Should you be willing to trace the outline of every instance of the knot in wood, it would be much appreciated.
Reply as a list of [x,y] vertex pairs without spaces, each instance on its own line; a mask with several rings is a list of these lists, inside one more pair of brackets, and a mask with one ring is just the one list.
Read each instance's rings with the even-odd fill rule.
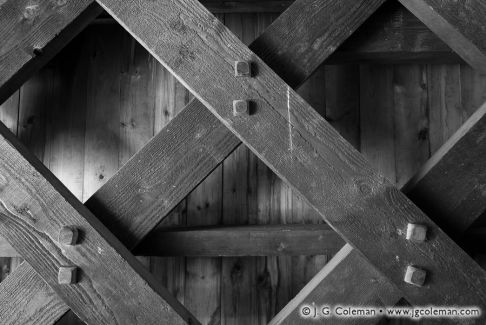
[[365,181],[360,179],[356,181],[356,186],[360,193],[366,196],[371,194],[372,192],[372,187]]
[[23,17],[28,20],[32,20],[36,17],[38,16],[40,10],[39,5],[31,5],[26,7],[23,13]]

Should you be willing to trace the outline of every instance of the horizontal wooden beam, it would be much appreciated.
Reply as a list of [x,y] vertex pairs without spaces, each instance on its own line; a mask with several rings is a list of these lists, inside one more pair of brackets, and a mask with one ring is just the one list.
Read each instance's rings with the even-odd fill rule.
[[355,33],[326,60],[326,64],[359,63],[393,63],[393,64],[418,62],[423,63],[464,63],[461,57],[457,54],[413,14],[396,1],[388,1],[377,10]]
[[[216,167],[228,155],[241,143],[238,139],[198,101],[192,101],[176,118],[143,149],[138,153],[85,204],[101,219],[126,246],[132,248],[179,202]],[[5,285],[17,287],[22,279],[15,272],[9,275],[11,281],[0,284],[0,303],[10,312],[23,315],[23,324],[37,324],[38,314],[38,303],[35,299],[40,294],[33,289],[31,294],[24,296],[24,304],[11,304],[10,296],[2,294]],[[302,5],[297,2],[298,6],[293,12],[300,15],[298,19],[277,19],[274,23],[282,29],[291,28],[294,32],[295,39],[306,37],[322,38],[318,28],[311,34],[304,28],[309,18],[299,9]],[[286,69],[307,65],[305,70],[311,73],[323,63],[312,59],[313,68],[300,58],[308,57],[295,54]],[[335,0],[320,1],[314,12],[321,13],[314,17],[315,23],[328,24],[329,18],[326,14],[327,3]],[[335,48],[345,39],[346,35],[339,39],[332,39],[331,43],[318,42],[315,47],[306,47],[307,51],[323,52],[324,48],[329,45]],[[52,323],[68,310],[67,306],[59,302],[65,308],[59,308],[49,315]],[[275,36],[274,44],[288,60],[292,53],[277,43],[285,41]],[[263,47],[254,48],[263,58],[275,57],[271,49]],[[59,300],[56,294],[44,293],[46,304],[57,304],[46,299]],[[33,279],[44,281],[27,265]],[[302,83],[310,75],[305,75],[298,83]],[[353,6],[356,1],[348,1],[347,5]],[[15,319],[10,320],[5,324],[15,324]],[[332,27],[338,28],[340,24],[333,24]],[[296,0],[303,3],[308,0]],[[305,34],[299,37],[299,32]]]
[[[464,63],[464,60],[449,47],[414,15],[397,1],[387,1],[374,13],[326,60],[324,64],[372,63],[387,64],[410,63]],[[228,10],[257,12],[265,9],[258,7],[254,1],[230,2],[234,7]],[[117,23],[114,19],[107,15],[95,20],[94,24]],[[226,11],[227,7],[207,6],[213,13]],[[283,0],[272,2],[280,5],[274,9],[286,7],[289,1]],[[262,2],[261,6],[270,4],[267,2]],[[201,1],[206,6],[209,2]]]
[[[345,243],[339,235],[326,224],[293,224],[289,225],[280,224],[276,225],[222,226],[181,227],[167,228],[158,228],[152,231],[133,251],[136,256],[157,256],[161,257],[182,256],[207,257],[240,256],[287,256],[310,255],[334,255]],[[486,227],[470,228],[459,241],[469,254],[486,254]],[[13,247],[2,237],[0,237],[0,257],[20,257]]]
[[28,0],[2,0],[0,4],[0,40],[1,44],[0,51],[0,104],[6,100],[26,81],[39,69],[52,59],[57,53],[102,12],[102,8],[92,0],[60,1],[41,0],[35,2]]
[[[276,256],[285,255],[289,256],[306,255],[333,255],[346,243],[327,224],[293,224],[291,225],[263,225],[241,226],[214,226],[192,227],[158,228],[151,232],[136,248],[133,252],[138,256],[206,256],[210,257],[221,256]],[[20,256],[4,239],[0,237],[0,257],[15,257]]]
[[[167,68],[267,165],[306,199],[343,238],[361,251],[366,258],[400,290],[411,303],[421,305],[433,302],[439,304],[452,301],[456,304],[486,306],[486,278],[483,270],[422,212],[380,174],[320,116],[269,68],[197,1],[189,0],[177,0],[166,3],[153,3],[141,5],[135,2],[119,2],[115,0],[96,0],[112,15],[147,49]],[[403,281],[403,272],[411,262],[430,272],[426,290],[419,290]],[[405,239],[405,231],[409,222],[425,224],[429,227],[430,239],[426,245],[413,245]],[[247,60],[259,69],[253,78],[234,78],[233,60]],[[234,116],[231,103],[236,99],[250,99],[253,106],[251,113],[245,116]],[[363,7],[356,6],[358,12],[366,12]],[[343,14],[351,16],[357,12],[349,11]],[[455,258],[439,259],[445,255]],[[351,32],[339,30],[337,34]],[[368,7],[374,2],[367,1]]]

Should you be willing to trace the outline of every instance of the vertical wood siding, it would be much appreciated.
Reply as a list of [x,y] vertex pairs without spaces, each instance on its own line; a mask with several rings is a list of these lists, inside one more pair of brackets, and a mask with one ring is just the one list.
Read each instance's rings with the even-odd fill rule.
[[[85,201],[155,134],[180,112],[193,96],[118,25],[96,25],[88,28],[45,68],[30,80],[6,102],[0,106],[0,118],[67,186],[79,199]],[[299,93],[376,166],[401,187],[421,165],[486,99],[486,77],[463,65],[417,65],[369,65],[323,66],[299,89]],[[276,257],[202,258],[141,258],[161,282],[204,324],[266,324],[322,267],[331,256],[282,256]],[[323,220],[246,148],[241,146],[174,210],[160,227],[176,224],[199,225],[229,224],[319,223]],[[254,14],[220,14],[219,18],[238,36],[248,44],[262,32],[277,15],[269,13]],[[20,259],[0,258],[0,281],[20,263]],[[67,314],[59,323],[65,325],[78,324],[75,316]]]

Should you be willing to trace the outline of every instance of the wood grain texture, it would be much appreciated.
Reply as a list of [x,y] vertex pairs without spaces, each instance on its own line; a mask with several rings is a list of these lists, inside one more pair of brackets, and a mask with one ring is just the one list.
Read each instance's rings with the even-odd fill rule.
[[381,7],[338,48],[335,53],[330,56],[326,63],[344,63],[348,62],[375,63],[379,64],[386,63],[423,62],[438,63],[462,62],[461,58],[414,15],[397,1],[386,1]]
[[[331,306],[341,305],[345,302],[341,299],[346,297],[345,304],[352,306],[366,306],[385,307],[391,302],[397,301],[401,297],[401,293],[381,274],[370,263],[363,263],[363,258],[358,251],[346,244],[292,300],[272,319],[269,325],[286,324],[306,324],[317,321],[330,324],[373,324],[377,319],[368,320],[364,319],[357,319],[317,318],[313,317],[314,313],[320,314],[321,310],[314,310],[322,305]],[[308,317],[303,317],[301,313],[305,307],[311,308],[312,314]],[[342,285],[344,283],[353,285]]]
[[[273,25],[268,28],[268,32],[258,39],[251,48],[257,53],[268,53],[270,56],[259,54],[268,63],[269,67],[276,71],[284,71],[280,76],[292,87],[297,86],[302,79],[313,71],[317,61],[321,62],[336,50],[337,46],[345,40],[375,11],[383,4],[384,0],[358,1],[353,0],[337,1],[316,1],[297,2],[280,16],[279,20],[287,23]],[[304,20],[308,23],[300,25],[301,30],[289,32],[288,23],[295,24],[294,20]],[[286,69],[296,55],[301,56],[299,69]],[[308,51],[308,47],[321,47],[322,51]]]
[[[424,82],[420,66],[398,67],[395,71],[398,75],[394,76],[393,66],[365,66],[361,68],[362,87],[361,94],[362,131],[361,150],[372,164],[379,167],[389,179],[403,182],[404,176],[396,177],[397,174],[409,174],[416,162],[424,159],[424,143],[427,139],[418,135],[427,133],[440,139],[430,139],[431,145],[442,142],[458,127],[457,121],[461,121],[467,108],[460,106],[461,91],[453,87],[459,84],[457,67],[446,67],[442,66],[429,66],[428,82]],[[440,224],[450,224],[449,231],[455,237],[459,238],[470,223],[479,217],[484,208],[478,206],[478,197],[466,191],[456,193],[454,197],[447,195],[456,187],[468,187],[472,180],[466,178],[462,186],[462,179],[455,176],[463,172],[461,164],[465,164],[476,170],[484,160],[482,150],[468,150],[468,145],[462,146],[458,138],[463,137],[466,143],[475,143],[471,138],[481,139],[478,133],[466,131],[473,129],[472,125],[476,125],[477,130],[484,128],[480,117],[484,115],[484,108],[480,107],[474,121],[470,120],[465,124],[463,132],[459,131],[437,153],[436,159],[430,159],[425,165],[429,171],[436,169],[435,178],[428,174],[425,169],[418,173],[416,178],[427,177],[428,183],[420,183],[412,180],[408,186],[410,193],[422,192],[424,196],[418,196],[417,203],[425,203],[432,192],[437,201],[435,206],[430,206],[434,219]],[[331,301],[351,303],[355,300],[364,299],[361,305],[380,305],[377,301],[378,295],[371,294],[372,290],[359,294],[355,292],[352,296],[341,296],[335,293],[329,296],[308,290],[306,298],[301,298],[301,305],[294,305],[294,312],[288,317],[293,320],[300,310],[295,308],[302,306],[302,302]],[[467,247],[470,252],[478,251],[485,232],[479,229],[468,231],[464,236],[463,247]],[[427,83],[429,91],[429,99],[431,103],[430,126],[440,130],[423,131],[425,123],[424,105],[421,94]],[[466,206],[472,206],[471,212],[477,208],[469,220],[454,214],[454,202],[460,202]],[[444,153],[449,151],[462,153],[471,151],[477,153],[476,157],[467,156],[465,161],[453,154],[454,160],[449,160]],[[321,289],[333,285],[333,272],[321,279],[318,285]],[[392,114],[395,100],[398,100],[397,110],[406,110],[410,113],[397,119],[401,114]],[[399,300],[392,296],[390,300],[384,301],[385,305],[395,305]],[[408,123],[408,127],[401,126],[400,130],[393,129],[397,122]],[[444,210],[440,213],[434,213],[433,208],[439,209],[443,206],[448,207],[450,211]],[[440,188],[441,196],[437,192],[437,186],[444,182],[448,184]],[[447,165],[449,169],[441,169],[441,174],[437,173],[441,164]],[[355,283],[361,283],[371,280],[365,277]],[[435,187],[436,191],[427,192],[428,186]],[[483,172],[477,172],[479,183]],[[422,149],[414,153],[411,147]],[[356,273],[366,274],[360,269]],[[405,93],[417,94],[405,96]],[[462,98],[471,98],[470,94]],[[402,159],[399,165],[395,162]],[[415,146],[410,141],[416,141]],[[411,74],[407,79],[406,74]],[[467,142],[468,137],[472,142]],[[367,264],[363,261],[361,265]]]
[[[2,324],[53,324],[58,320],[59,316],[65,313],[69,308],[50,287],[43,281],[38,279],[38,275],[27,262],[23,262],[15,271],[15,276],[9,277],[0,283],[0,313],[2,316]],[[12,304],[18,306],[17,308],[9,308]]]
[[[133,253],[140,256],[223,256],[283,256],[312,255],[333,255],[346,243],[326,224],[311,225],[307,224],[289,224],[287,225],[272,225],[212,226],[172,227],[161,227],[154,230],[136,247]],[[20,256],[6,240],[0,237],[0,257],[16,257]],[[208,214],[208,218],[215,217]]]
[[486,38],[483,18],[486,14],[486,4],[480,0],[465,1],[441,0],[399,0],[401,4],[407,8],[457,53],[470,65],[474,68],[482,72],[486,72]]
[[[165,148],[170,151],[175,148],[180,148],[173,160],[169,159],[170,165],[177,169],[181,161],[187,164],[180,172],[185,172],[178,178],[168,180],[174,185],[187,175],[196,174],[195,179],[189,176],[189,180],[194,183],[185,189],[176,186],[172,189],[178,193],[171,204],[175,204],[184,197],[198,183],[197,179],[201,180],[228,154],[238,145],[239,141],[215,118],[199,103],[194,102],[188,107],[192,107],[193,113],[189,114],[192,109],[185,109],[185,113],[175,120],[173,125],[151,141],[153,151],[158,151],[161,143],[165,143]],[[107,206],[120,204],[122,207],[126,199],[122,194],[114,199],[111,195],[118,192],[119,179],[128,178],[124,175],[132,176],[138,174],[129,170],[130,166],[136,170],[148,172],[146,179],[142,177],[141,182],[160,180],[160,174],[168,177],[177,176],[179,172],[167,170],[167,174],[161,174],[152,168],[161,162],[153,152],[149,144],[146,150],[142,151],[128,162],[125,168],[116,175],[97,193],[86,203],[111,228],[113,223],[112,214],[98,214],[104,210],[103,206]],[[165,203],[161,206],[159,201],[155,199],[160,197],[156,190],[163,188],[163,183],[167,182],[163,179],[150,188],[154,190],[153,195],[138,191],[136,195],[144,197],[143,202],[139,202],[143,208],[140,211],[152,211],[153,215],[158,215],[146,223],[146,227],[132,224],[133,209],[119,209],[114,212],[125,213],[123,219],[130,223],[123,225],[124,221],[120,221],[120,230],[116,226],[112,229],[128,247],[132,246],[141,239],[132,235],[125,229],[130,227],[142,229],[140,233],[147,233],[165,214],[158,209],[171,210]],[[180,131],[185,136],[192,137],[186,133],[191,130],[194,141],[181,147],[177,147],[179,136],[170,130]],[[215,152],[208,145],[207,139],[214,140],[215,148],[221,147],[226,148]],[[139,169],[137,163],[139,159],[148,163],[146,169]],[[157,118],[157,111],[155,120],[159,121],[161,116],[165,116],[165,109],[161,109]],[[191,157],[195,156],[210,161],[207,165]],[[155,158],[150,162],[145,160],[146,156]],[[130,184],[127,184],[128,191],[131,195]],[[295,21],[299,24],[305,24],[305,21]],[[205,138],[206,131],[206,127],[210,130]],[[208,156],[201,156],[207,150]],[[175,143],[174,147],[170,146],[171,141]],[[295,65],[299,63],[297,56]],[[175,272],[169,271],[168,276]],[[309,50],[319,51],[319,48]],[[172,287],[172,280],[168,282]],[[136,186],[131,189],[138,190]],[[154,180],[153,175],[158,175]],[[136,216],[139,210],[135,210]],[[112,185],[111,190],[107,189]],[[202,145],[203,152],[200,151]],[[225,147],[227,143],[231,144]]]
[[[1,231],[4,236],[35,269],[62,299],[84,320],[89,323],[96,323],[100,322],[109,324],[158,323],[162,318],[170,322],[183,323],[189,319],[197,323],[187,311],[153,280],[148,273],[113,235],[80,203],[68,191],[41,163],[32,156],[2,124],[2,137],[1,148],[3,155],[1,162],[2,171],[1,194]],[[76,226],[82,233],[82,244],[70,247],[61,247],[55,240],[60,227],[66,224]],[[82,271],[79,282],[75,286],[57,285],[57,270],[59,266],[76,264]],[[106,273],[113,275],[105,278]]]
[[[408,196],[444,228],[452,234],[459,236],[486,210],[486,172],[484,168],[484,161],[486,157],[486,105],[482,105],[427,162],[407,185],[404,189]],[[460,177],[448,176],[443,175],[461,175]]]
[[[373,170],[364,159],[294,92],[203,7],[194,1],[176,1],[171,3],[143,5],[137,1],[130,1],[122,4],[112,0],[101,0],[101,4],[155,56],[181,80],[212,112],[281,177],[309,201],[338,233],[360,250],[367,258],[401,290],[409,301],[416,304],[425,303],[486,304],[484,271],[473,261],[424,214],[382,176]],[[416,246],[404,241],[401,232],[409,221],[428,224],[432,232],[430,245]],[[404,284],[402,280],[404,268],[411,262],[425,268],[433,275],[427,284],[427,291],[420,291]],[[258,68],[258,76],[249,80],[234,80],[231,63],[236,58],[252,61]],[[256,106],[256,114],[244,119],[233,117],[229,106],[235,98],[251,98]],[[207,87],[207,78],[211,79],[213,87]],[[151,35],[165,35],[165,38],[155,38]],[[455,257],[454,262],[449,259],[451,252]],[[447,260],[437,257],[447,255]],[[316,195],[324,192],[328,195]]]
[[4,101],[12,94],[36,71],[48,62],[85,27],[101,13],[101,9],[93,0],[69,1],[59,1],[43,0],[34,2],[26,0],[9,0],[1,2],[0,9],[0,24],[2,28],[0,32],[1,45],[0,52],[0,103]]

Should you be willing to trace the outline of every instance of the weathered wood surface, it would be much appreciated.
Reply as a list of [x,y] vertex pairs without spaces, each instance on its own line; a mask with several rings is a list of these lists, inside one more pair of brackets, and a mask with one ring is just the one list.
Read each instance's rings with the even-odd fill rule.
[[[457,123],[469,108],[450,104],[441,106],[442,114],[451,120],[444,120],[436,116],[437,112],[431,112],[429,116],[424,116],[423,109],[424,103],[421,94],[425,84],[422,74],[416,74],[422,69],[419,65],[413,69],[405,69],[398,67],[379,66],[372,69],[368,67],[362,69],[362,100],[362,112],[370,117],[378,115],[386,118],[382,121],[364,122],[362,126],[362,144],[361,151],[391,179],[403,183],[415,164],[423,162],[426,157],[422,150],[415,150],[424,147],[423,129],[427,127],[426,122],[430,117],[430,136],[435,138],[439,128],[451,128],[445,136],[446,140],[455,129],[452,123]],[[447,228],[454,237],[460,238],[466,228],[484,212],[476,195],[469,195],[470,191],[456,192],[454,187],[467,188],[471,183],[470,179],[457,178],[458,170],[464,163],[479,174],[478,183],[482,182],[484,154],[481,150],[470,150],[471,144],[483,141],[482,135],[485,129],[481,119],[485,114],[483,105],[439,150],[432,148],[436,152],[432,157],[407,185],[408,193],[422,192],[423,196],[418,198],[417,204],[428,203],[428,195],[437,200],[435,205],[428,204],[431,215],[439,224],[451,225]],[[389,300],[383,300],[379,290],[373,293],[374,289],[351,296],[341,296],[335,293],[331,295],[322,294],[328,286],[332,286],[334,282],[334,275],[331,271],[328,276],[323,277],[318,281],[312,282],[314,287],[309,286],[299,297],[299,305],[296,300],[283,311],[288,317],[278,314],[274,320],[279,324],[294,324],[298,318],[300,306],[304,303],[323,301],[332,304],[341,304],[345,299],[347,304],[378,305],[393,306],[399,301],[401,295],[389,296]],[[453,81],[436,80],[437,76],[430,76],[429,102],[449,100],[453,103],[461,100],[461,88],[457,89],[448,84]],[[349,261],[347,256],[341,260],[342,268],[355,269],[357,277],[362,276],[355,283],[366,283],[374,278],[360,266],[368,264],[364,259],[358,264]],[[480,230],[471,230],[464,235],[463,247],[467,247],[470,252],[478,251],[480,239],[484,233]],[[470,219],[458,217],[455,207],[455,202],[460,202],[466,206],[472,205]],[[405,117],[393,112],[403,110],[403,100],[408,101],[407,107],[413,107],[413,111]],[[435,188],[444,183],[448,185],[441,187],[440,202],[439,196],[428,188]],[[392,81],[393,72],[401,76],[395,79],[395,87]],[[404,126],[400,129],[391,129],[398,122]],[[466,159],[459,162],[457,157],[462,153]],[[451,116],[456,111],[462,111],[461,116]],[[431,144],[445,140],[430,139]],[[423,178],[429,182],[418,182],[413,180]],[[441,92],[431,87],[445,87]],[[440,210],[443,205],[450,210]],[[438,209],[442,213],[435,213],[434,208]],[[472,158],[470,152],[478,153]],[[455,89],[455,94],[450,91],[445,89]],[[432,110],[438,109],[434,103]],[[464,86],[471,83],[465,80]],[[464,73],[468,74],[468,69],[464,69]],[[452,198],[452,192],[457,196]],[[397,159],[403,160],[398,164]],[[380,160],[387,164],[380,164]],[[465,98],[473,96],[469,94]]]
[[24,0],[8,0],[0,2],[0,37],[2,44],[0,51],[0,103],[5,101],[12,94],[36,71],[50,60],[83,29],[101,13],[102,9],[93,0],[80,0],[56,1],[44,0],[35,2]]
[[440,224],[442,228],[452,235],[462,235],[477,219],[486,209],[485,191],[486,185],[486,172],[484,168],[484,160],[486,156],[486,103],[477,110],[459,129],[432,157],[409,182],[403,190],[418,206]]
[[[252,46],[253,51],[260,54],[270,68],[276,71],[284,71],[279,75],[292,87],[296,87],[305,77],[310,75],[317,65],[335,51],[337,47],[345,40],[374,12],[383,4],[385,0],[373,0],[365,2],[361,1],[345,0],[336,2],[330,1],[296,2],[279,17],[282,24],[271,25],[266,33],[257,39]],[[295,20],[306,20],[308,24],[299,26],[303,30],[294,30],[289,33],[288,25]],[[301,56],[301,63],[298,68],[287,69],[296,55]],[[308,51],[308,47],[321,47],[323,51]],[[325,17],[328,19],[317,19],[313,17]]]
[[407,8],[457,53],[470,65],[474,68],[482,72],[486,72],[486,41],[483,18],[486,14],[486,7],[483,1],[479,0],[463,1],[445,0],[399,0],[401,4]]
[[[189,320],[197,322],[184,307],[167,293],[113,235],[35,158],[24,148],[10,131],[1,124],[2,139],[1,143],[2,157],[1,164],[2,168],[0,204],[1,218],[0,228],[3,235],[35,269],[62,299],[84,320],[89,323],[156,323],[162,319],[172,323],[183,323]],[[64,246],[55,241],[62,225],[71,225],[81,229],[80,245]],[[64,265],[75,265],[79,267],[79,280],[75,286],[58,284],[57,273],[59,267]]]
[[[374,13],[326,60],[324,64],[337,64],[358,62],[391,63],[429,62],[434,63],[459,63],[464,61],[458,55],[416,17],[397,1],[387,1]],[[270,11],[281,12],[289,3],[285,0],[280,2],[274,1],[275,7],[272,9],[266,6],[271,2],[231,2],[231,8],[227,2],[218,7],[218,2],[201,2],[213,12],[266,12]],[[117,23],[107,14],[94,21],[94,23]]]
[[[169,152],[175,148],[179,148],[177,145],[173,147],[168,143],[174,144],[173,140],[179,138],[170,131],[174,130],[180,132],[184,132],[181,130],[194,131],[193,138],[196,143],[203,143],[200,139],[201,135],[198,130],[205,130],[209,133],[207,139],[216,139],[214,146],[216,147],[222,144],[233,141],[233,148],[222,151],[223,155],[219,158],[219,162],[211,162],[209,171],[207,169],[207,165],[202,164],[197,160],[192,159],[193,155],[200,157],[201,153],[199,150],[200,146],[193,144],[195,143],[186,144],[178,151],[181,155],[178,160],[174,160],[175,164],[168,164],[177,169],[180,161],[187,162],[187,166],[182,170],[190,175],[193,173],[200,173],[195,177],[191,177],[190,181],[194,182],[192,186],[188,186],[183,192],[177,185],[174,189],[179,197],[170,204],[175,204],[183,198],[184,198],[186,194],[212,170],[225,156],[231,152],[238,143],[237,139],[215,118],[200,104],[194,102],[189,106],[194,105],[194,112],[189,114],[191,110],[187,108],[183,111],[188,112],[183,114],[188,114],[190,118],[187,118],[182,115],[171,123],[171,125],[177,125],[177,120],[184,124],[190,126],[185,128],[171,127],[165,130],[167,139],[162,141],[162,137],[157,137],[151,142],[158,151],[159,147],[154,144],[156,141],[165,142]],[[137,213],[144,210],[151,211],[157,217],[150,219],[154,222],[151,224],[145,223],[147,232],[159,221],[158,217],[163,217],[171,208],[166,205],[160,206],[157,199],[161,197],[156,192],[162,188],[163,179],[158,181],[153,188],[154,190],[153,195],[142,192],[141,194],[137,192],[136,195],[144,197],[146,199],[139,203],[142,205],[137,207],[140,209],[136,211]],[[107,200],[103,204],[109,205],[116,201],[122,206],[125,202],[125,196],[119,196],[114,200],[110,196],[106,197],[103,196],[103,191],[108,187],[104,187],[86,203],[98,216],[100,212],[95,209],[101,208],[100,201],[101,197]],[[142,182],[155,181],[152,177],[153,175],[171,177],[171,175],[178,175],[177,171],[168,171],[166,170],[164,174],[153,172],[152,168],[144,169],[139,169],[139,166],[136,166],[136,170],[148,172],[150,176],[145,179],[139,180]],[[129,224],[124,226],[128,228],[134,227],[139,231],[145,226],[137,226],[133,227],[132,220],[133,215],[128,213],[134,210],[127,210],[119,209],[115,210],[124,213],[125,220],[129,220]],[[129,235],[127,236],[119,236],[129,247],[131,243],[138,242],[139,239]],[[117,176],[116,176],[108,182],[107,186],[112,186],[113,190],[112,193],[116,193],[119,190],[118,185]],[[139,154],[126,164],[130,167],[130,163],[136,165],[138,161],[143,155],[143,149]],[[215,156],[214,150],[208,149],[208,155],[203,157],[206,159],[213,160]],[[220,138],[214,136],[214,134],[207,130],[213,130],[215,124],[218,132],[224,132]],[[106,215],[107,224],[111,226],[113,221]],[[126,169],[124,168],[118,176],[120,179],[124,174]],[[203,123],[205,116],[210,119],[208,124]],[[180,178],[169,180],[176,184],[179,182]],[[307,22],[296,20],[296,24],[304,24]],[[156,165],[161,162],[156,159],[151,161]],[[312,51],[319,51],[321,48],[311,48]],[[207,142],[205,142],[203,148],[209,148]],[[116,234],[119,230],[115,225],[114,230]],[[137,191],[139,187],[135,186],[131,188]],[[189,154],[188,159],[184,158],[187,155],[186,150]],[[132,177],[133,172],[126,173]],[[294,64],[298,64],[298,56]],[[172,195],[167,195],[168,199],[170,199]],[[197,147],[198,150],[190,152]],[[151,167],[150,162],[146,167]],[[150,157],[154,153],[146,155]],[[165,212],[157,209],[165,209]],[[319,64],[319,62],[314,62],[315,64]],[[104,214],[99,216],[103,218]],[[198,115],[197,119],[193,118]],[[204,126],[209,126],[206,128],[202,127]],[[201,167],[203,170],[197,169]],[[12,308],[16,308],[16,306],[12,306]],[[11,277],[15,276],[15,272],[12,276]],[[140,210],[141,206],[144,208]]]
[[423,62],[442,63],[462,62],[461,58],[448,46],[416,17],[397,1],[387,1],[341,46],[329,58],[326,63],[366,62],[383,63]]
[[[270,321],[268,325],[287,324],[307,324],[311,322],[323,322],[327,321],[331,324],[366,324],[376,322],[376,319],[369,320],[365,319],[354,320],[350,319],[339,319],[314,317],[314,312],[321,316],[320,306],[324,305],[333,307],[337,305],[347,304],[355,306],[372,306],[376,308],[390,306],[386,303],[398,300],[401,296],[401,292],[369,263],[363,263],[364,257],[347,243],[316,276]],[[311,314],[307,317],[302,317],[302,308],[311,308]],[[351,300],[339,300],[345,297]]]
[[292,225],[261,225],[225,226],[219,227],[209,226],[188,228],[184,227],[164,230],[160,229],[150,233],[134,251],[136,255],[159,256],[256,256],[301,255],[334,255],[345,243],[327,224],[317,224],[308,225],[294,224]]
[[[384,178],[373,170],[364,159],[345,142],[335,131],[287,86],[263,63],[245,47],[201,5],[193,1],[181,1],[143,6],[135,2],[121,4],[110,0],[98,1],[106,9],[167,67],[171,69],[200,100],[229,128],[235,133],[275,171],[288,182],[348,241],[360,249],[366,257],[398,287],[412,303],[445,303],[454,301],[455,304],[486,304],[484,274],[481,268],[473,261],[429,219]],[[432,232],[430,245],[412,246],[399,235],[409,221],[428,224]],[[426,292],[418,290],[402,283],[403,271],[410,261],[428,270],[434,276],[429,279]],[[249,80],[234,80],[231,63],[236,58],[250,60],[258,67],[258,76]],[[254,116],[247,118],[234,118],[229,107],[234,98],[249,97],[255,101],[256,109]],[[436,259],[444,254],[449,256],[453,252],[455,261]],[[211,76],[213,87],[207,88],[207,79]],[[390,236],[381,236],[383,228],[389,232]],[[326,197],[313,195],[326,190]],[[167,35],[163,38],[154,38],[150,35]]]

